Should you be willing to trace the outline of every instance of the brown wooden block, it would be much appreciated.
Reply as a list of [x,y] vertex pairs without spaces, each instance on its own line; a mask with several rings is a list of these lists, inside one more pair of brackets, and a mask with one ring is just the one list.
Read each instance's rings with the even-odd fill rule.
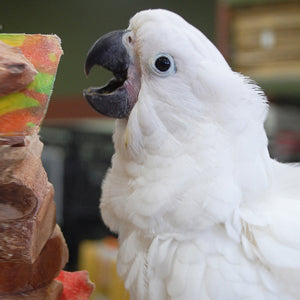
[[[43,145],[39,138],[38,134],[34,134],[31,136],[27,136],[24,142],[26,146],[20,147],[0,146],[0,190],[3,190],[2,186],[10,185],[15,187],[16,191],[19,187],[24,186],[30,190],[32,194],[38,199],[43,199],[47,190],[46,188],[48,179],[41,162],[41,156]],[[15,201],[23,201],[22,192],[15,197]]]
[[28,292],[23,293],[19,293],[4,295],[0,296],[0,300],[25,300],[23,299],[30,300],[60,300],[62,295],[63,289],[63,285],[60,281],[53,280],[49,285],[42,287],[38,289],[32,290]]
[[40,254],[33,264],[27,263],[21,263],[6,261],[0,262],[0,294],[6,294],[22,292],[38,288],[50,283],[59,273],[64,267],[68,260],[68,249],[62,233],[58,225],[56,225],[55,230],[45,245]]
[[[13,185],[0,188],[1,211],[6,211],[6,213],[1,213],[0,218],[0,261],[13,261],[18,262],[33,263],[40,253],[46,242],[52,234],[56,221],[56,212],[55,203],[53,199],[54,191],[52,184],[48,183],[45,187],[47,192],[44,198],[37,201],[35,197],[32,195],[31,190],[22,186],[15,189]],[[16,196],[23,196],[23,200],[13,198]]]

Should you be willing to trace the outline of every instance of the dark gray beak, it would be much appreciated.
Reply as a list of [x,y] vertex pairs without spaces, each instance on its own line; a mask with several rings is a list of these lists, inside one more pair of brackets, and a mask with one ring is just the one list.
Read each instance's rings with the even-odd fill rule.
[[83,95],[89,103],[95,110],[104,115],[115,118],[124,118],[128,117],[133,104],[129,102],[129,97],[126,88],[124,87],[124,83],[127,79],[127,75],[130,62],[130,57],[123,43],[123,36],[126,31],[116,31],[106,34],[97,40],[88,52],[85,64],[85,72],[87,76],[94,65],[99,65],[113,72],[114,78],[109,81],[104,87],[91,87],[83,91]]

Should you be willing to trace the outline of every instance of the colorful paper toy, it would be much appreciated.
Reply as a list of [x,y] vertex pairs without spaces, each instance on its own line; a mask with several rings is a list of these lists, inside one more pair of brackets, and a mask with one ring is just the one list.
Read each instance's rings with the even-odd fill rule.
[[[59,61],[63,52],[60,45],[60,39],[56,35],[24,34],[0,34],[0,41],[9,46],[20,49],[25,58],[32,64],[37,72],[32,82],[20,90],[0,97],[0,141],[6,140],[10,137],[23,136],[30,134],[38,129],[46,113],[54,82]],[[19,70],[15,71],[20,73],[20,67],[22,70],[22,65],[19,65]],[[0,53],[0,63],[1,61],[1,51]]]

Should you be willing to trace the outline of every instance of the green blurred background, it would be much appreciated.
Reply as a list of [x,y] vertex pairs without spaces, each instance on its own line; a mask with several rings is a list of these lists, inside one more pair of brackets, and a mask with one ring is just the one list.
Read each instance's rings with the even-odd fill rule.
[[98,84],[103,82],[109,74],[94,69],[89,79],[86,79],[83,72],[83,68],[85,57],[89,48],[99,36],[107,32],[117,29],[123,29],[127,28],[130,17],[140,10],[152,8],[164,8],[175,11],[187,19],[194,25],[202,30],[209,38],[214,39],[215,11],[215,1],[171,0],[160,1],[138,0],[127,1],[117,0],[74,0],[70,1],[62,0],[43,1],[29,0],[2,0],[0,11],[0,25],[2,25],[2,32],[9,33],[30,33],[57,34],[61,39],[64,52],[59,67],[54,90],[53,99],[57,96],[82,95],[82,89],[92,84]]

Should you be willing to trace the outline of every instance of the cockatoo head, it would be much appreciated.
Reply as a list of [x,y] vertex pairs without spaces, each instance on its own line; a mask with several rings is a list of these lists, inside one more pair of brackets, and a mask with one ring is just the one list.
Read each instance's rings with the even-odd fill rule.
[[202,33],[176,14],[166,10],[157,9],[139,12],[131,20],[127,30],[111,32],[99,38],[89,51],[86,59],[85,70],[88,75],[93,65],[100,65],[113,72],[114,77],[106,86],[99,88],[89,88],[84,91],[84,96],[94,109],[105,115],[129,121],[134,117],[139,118],[139,123],[143,122],[145,127],[154,126],[155,130],[159,130],[158,119],[167,130],[172,133],[193,120],[209,122],[220,125],[225,129],[240,131],[251,121],[263,122],[266,112],[265,98],[255,85],[250,83],[243,77],[231,70],[223,57],[215,47]]

